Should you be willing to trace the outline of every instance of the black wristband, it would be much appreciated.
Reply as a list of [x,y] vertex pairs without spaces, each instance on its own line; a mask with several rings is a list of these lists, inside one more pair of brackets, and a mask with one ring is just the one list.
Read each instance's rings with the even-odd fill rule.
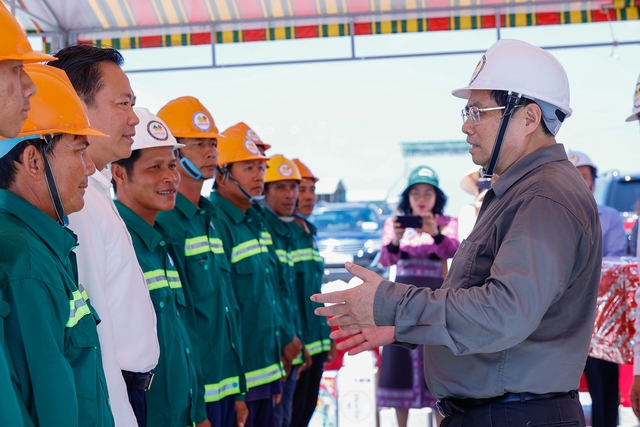
[[445,236],[439,232],[438,233],[434,238],[435,243],[438,244],[439,244],[444,240]]
[[392,242],[390,242],[386,247],[389,253],[396,254],[400,252],[400,247],[395,245],[394,246]]

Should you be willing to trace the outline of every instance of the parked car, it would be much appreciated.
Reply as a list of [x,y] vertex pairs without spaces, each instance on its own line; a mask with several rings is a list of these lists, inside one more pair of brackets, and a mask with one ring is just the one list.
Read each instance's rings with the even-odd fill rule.
[[378,213],[378,209],[375,205],[364,203],[329,203],[317,206],[309,220],[318,228],[318,248],[324,259],[325,269],[323,278],[324,282],[341,279],[348,282],[353,276],[344,268],[345,262],[351,262],[373,270],[382,275],[386,274],[386,269],[378,266],[379,251],[381,247],[382,229],[383,223]]
[[626,174],[615,170],[605,172],[599,175],[596,180],[596,188],[594,194],[597,203],[610,206],[616,209],[620,214],[627,237],[629,238],[633,227],[638,218],[637,210],[640,199],[640,172],[636,173]]

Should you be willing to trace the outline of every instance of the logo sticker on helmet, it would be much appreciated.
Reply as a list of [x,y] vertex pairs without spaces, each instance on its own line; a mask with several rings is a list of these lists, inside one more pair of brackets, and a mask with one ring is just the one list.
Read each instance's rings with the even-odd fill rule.
[[154,120],[150,120],[147,125],[147,130],[150,136],[155,139],[159,141],[167,141],[169,134],[167,130],[163,124]]
[[634,108],[640,108],[640,83],[638,83],[636,87],[636,89],[634,99]]
[[292,176],[293,174],[293,169],[288,164],[284,163],[279,166],[278,171],[281,176],[287,178]]
[[486,57],[484,54],[481,59],[478,63],[474,71],[470,81],[469,84],[470,85],[473,83],[479,74],[483,69],[486,62]]
[[259,155],[260,153],[259,149],[258,148],[254,142],[248,139],[244,141],[244,144],[245,148],[251,153],[255,155]]
[[202,112],[196,112],[193,116],[193,123],[195,127],[199,130],[204,132],[210,130],[212,126],[212,122],[206,114]]
[[260,138],[258,136],[253,130],[249,128],[246,132],[246,137],[252,141],[258,143],[256,142],[260,142]]

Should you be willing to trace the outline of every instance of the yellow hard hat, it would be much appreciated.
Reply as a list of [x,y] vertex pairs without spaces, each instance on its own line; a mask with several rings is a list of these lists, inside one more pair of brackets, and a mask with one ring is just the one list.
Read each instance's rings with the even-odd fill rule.
[[161,108],[157,116],[163,120],[176,138],[219,138],[220,134],[218,129],[211,114],[196,97],[184,96],[171,101]]
[[264,151],[268,150],[271,146],[271,145],[264,143],[257,134],[256,132],[251,129],[248,125],[243,122],[240,122],[224,131],[225,135],[233,133],[236,134],[243,135],[245,139],[248,139],[254,142],[256,146],[262,147]]
[[24,70],[33,80],[37,89],[37,93],[30,101],[31,109],[28,117],[23,124],[22,131],[16,138],[6,139],[0,139],[0,158],[23,140],[40,137],[45,135],[66,134],[103,137],[108,136],[90,126],[86,112],[67,75],[63,70],[50,66],[39,64],[29,64],[24,66]]
[[297,166],[300,173],[302,179],[310,179],[314,181],[312,182],[318,182],[319,180],[310,170],[306,165],[302,163],[299,159],[296,158],[292,160],[295,165]]
[[300,181],[302,178],[300,171],[294,162],[286,158],[282,154],[278,154],[270,157],[270,158],[267,162],[267,170],[265,171],[264,180],[265,183],[289,180],[295,180]]
[[261,154],[255,142],[247,137],[245,132],[239,132],[232,127],[226,130],[221,134],[224,138],[219,141],[218,148],[218,166],[223,166],[234,163],[244,161],[258,160],[267,162],[268,158]]
[[26,63],[53,61],[58,58],[39,52],[33,50],[23,30],[16,19],[6,8],[2,2],[0,2],[0,28],[2,28],[2,37],[0,37],[0,61],[7,60],[20,60]]

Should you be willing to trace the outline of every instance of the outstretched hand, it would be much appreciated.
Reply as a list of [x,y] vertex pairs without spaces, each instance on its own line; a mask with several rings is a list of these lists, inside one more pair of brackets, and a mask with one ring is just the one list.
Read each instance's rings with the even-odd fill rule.
[[350,273],[364,281],[364,283],[351,289],[324,294],[315,294],[311,296],[311,300],[318,303],[331,303],[336,304],[326,307],[320,307],[315,310],[315,314],[321,316],[335,316],[326,322],[331,326],[337,326],[345,330],[366,328],[375,326],[373,314],[373,304],[376,291],[383,279],[375,273],[363,267],[348,262],[344,265]]
[[346,339],[338,343],[336,347],[339,351],[349,349],[348,354],[353,355],[385,345],[395,342],[395,326],[384,326],[378,327],[348,330],[337,330],[332,332],[330,336],[333,339]]

